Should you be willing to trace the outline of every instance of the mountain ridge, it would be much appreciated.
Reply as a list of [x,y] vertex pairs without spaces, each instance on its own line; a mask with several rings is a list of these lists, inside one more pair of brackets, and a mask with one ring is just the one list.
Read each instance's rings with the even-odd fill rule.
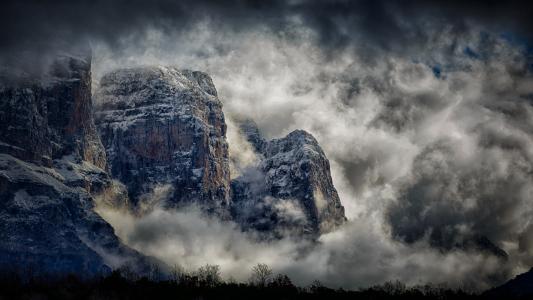
[[[283,207],[289,213],[296,212],[306,225],[300,222],[288,222],[271,214],[272,229],[277,228],[277,222],[285,223],[282,227],[292,227],[299,228],[294,233],[310,233],[317,234],[330,231],[345,222],[344,211],[332,182],[327,158],[314,137],[305,131],[296,131],[279,140],[265,141],[252,120],[249,128],[255,135],[256,153],[262,157],[262,163],[272,164],[280,160],[282,165],[291,164],[295,165],[308,160],[314,167],[309,172],[321,173],[314,177],[300,173],[302,181],[294,184],[293,189],[302,191],[284,193],[271,191],[264,193],[243,195],[237,179],[230,177],[230,162],[226,137],[226,125],[221,102],[212,80],[206,73],[180,69],[173,67],[150,66],[115,70],[103,76],[100,86],[95,95],[97,104],[96,121],[106,149],[112,176],[126,184],[132,199],[142,199],[164,185],[167,191],[163,205],[169,207],[198,203],[208,213],[214,212],[225,219],[233,219],[245,230],[260,228],[245,221],[241,214],[247,215],[247,210],[257,198],[269,197],[266,202],[261,200],[262,209],[279,215],[282,211],[274,207]],[[278,172],[265,172],[272,167],[261,167],[266,176],[265,188],[271,189],[276,186],[273,182],[290,181],[296,178],[286,177]],[[328,195],[323,202],[327,205],[333,203],[329,210],[334,212],[333,216],[321,219],[314,200],[325,197],[314,197],[313,193]],[[318,187],[321,181],[326,182],[314,191],[304,192],[307,186]],[[274,234],[280,237],[293,230],[284,229]],[[208,184],[217,183],[214,194]],[[152,151],[138,150],[139,144]],[[326,225],[326,219],[333,224]],[[294,148],[294,156],[289,148]],[[308,201],[304,198],[314,198]]]
[[[288,235],[308,237],[331,231],[346,221],[343,208],[332,182],[327,158],[313,136],[303,131],[296,131],[281,139],[266,141],[256,127],[261,162],[259,170],[263,175],[262,192],[237,199],[230,173],[229,146],[226,137],[227,126],[220,99],[210,76],[202,72],[160,66],[117,69],[103,76],[97,89],[92,96],[91,57],[61,56],[52,65],[47,76],[35,78],[23,77],[0,84],[0,216],[0,268],[37,269],[45,273],[80,273],[86,276],[108,273],[117,268],[129,268],[141,274],[147,274],[154,264],[166,269],[165,263],[142,254],[122,243],[111,226],[94,211],[98,203],[136,210],[140,204],[159,205],[168,210],[178,209],[182,205],[198,205],[204,212],[226,220],[234,220],[245,231],[258,229],[255,223],[244,222],[240,215],[245,207],[256,206],[256,200],[261,199],[262,210],[270,214],[270,236],[278,238]],[[289,222],[282,218],[282,213],[295,219]],[[325,204],[326,210],[318,208],[319,203]],[[290,169],[297,173],[282,173]]]
[[110,196],[112,181],[105,170],[107,166],[105,153],[93,121],[91,94],[91,59],[63,56],[54,61],[47,78],[52,80],[41,81],[29,77],[0,86],[0,200],[0,252],[2,269],[32,270],[38,273],[75,273],[86,276],[108,273],[127,264],[141,274],[147,272],[151,264],[160,262],[143,255],[123,244],[115,234],[113,228],[94,211],[94,198],[104,195]]

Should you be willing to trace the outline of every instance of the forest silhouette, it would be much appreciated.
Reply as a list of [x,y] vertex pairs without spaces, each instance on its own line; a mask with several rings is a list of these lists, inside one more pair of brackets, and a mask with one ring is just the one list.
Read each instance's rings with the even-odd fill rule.
[[[409,287],[399,281],[392,281],[358,290],[333,289],[325,286],[317,279],[306,287],[296,286],[286,274],[275,274],[267,264],[258,264],[250,270],[250,276],[248,282],[238,282],[233,279],[222,280],[220,266],[207,264],[192,272],[175,265],[168,273],[155,266],[144,276],[139,276],[127,267],[115,270],[105,276],[86,278],[73,274],[64,275],[36,274],[30,269],[5,271],[0,278],[0,299],[163,299],[416,299],[499,299],[491,295],[450,288],[442,284],[428,284]],[[526,298],[512,298],[506,295],[505,299],[528,299]]]

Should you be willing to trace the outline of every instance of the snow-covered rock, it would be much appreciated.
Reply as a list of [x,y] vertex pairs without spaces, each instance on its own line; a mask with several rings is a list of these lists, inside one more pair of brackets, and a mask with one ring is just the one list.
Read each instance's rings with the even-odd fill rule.
[[280,236],[290,233],[315,235],[331,231],[343,224],[346,220],[343,207],[331,179],[329,161],[316,140],[312,135],[302,130],[295,130],[283,138],[266,141],[261,135],[257,127],[253,121],[247,120],[241,123],[241,131],[255,148],[261,159],[257,166],[246,169],[241,176],[232,180],[233,201],[232,211],[233,215],[243,226]]
[[116,70],[103,76],[95,96],[97,104],[96,122],[106,149],[110,169],[113,177],[125,184],[132,202],[138,211],[162,201],[168,208],[192,203],[225,218],[233,217],[245,230],[254,229],[280,236],[285,235],[285,231],[315,235],[333,230],[345,221],[344,211],[331,179],[328,160],[315,139],[308,133],[298,130],[281,139],[266,141],[253,121],[242,121],[240,128],[257,153],[260,162],[258,166],[242,170],[243,174],[230,185],[229,157],[226,139],[226,126],[221,103],[210,77],[204,73],[159,66]]
[[220,100],[210,77],[204,73],[178,69],[171,67],[139,67],[135,68],[117,70],[103,76],[95,96],[97,103],[96,121],[106,149],[109,164],[112,175],[126,185],[131,201],[137,205],[148,195],[153,195],[157,187],[171,185],[172,189],[165,197],[165,205],[172,207],[192,203],[198,204],[209,212],[214,212],[222,216],[229,216],[230,189],[228,148],[226,140],[226,126]]
[[94,212],[93,199],[86,189],[75,184],[71,186],[72,180],[59,173],[53,168],[49,168],[20,160],[8,154],[0,154],[0,226],[0,266],[1,270],[10,269],[23,272],[27,270],[38,273],[42,272],[63,274],[74,273],[84,276],[91,276],[105,273],[126,264],[142,273],[149,268],[150,261],[137,252],[123,245],[115,235],[113,228]]
[[230,184],[229,158],[225,123],[221,102],[210,77],[204,73],[163,67],[148,67],[117,70],[106,75],[101,79],[95,98],[97,102],[96,126],[92,115],[90,59],[65,56],[58,59],[45,79],[24,78],[0,83],[0,268],[30,269],[41,272],[63,273],[72,272],[89,276],[127,265],[142,273],[148,271],[154,261],[123,245],[114,233],[114,229],[94,211],[95,198],[108,205],[143,209],[162,201],[169,207],[193,203],[223,218],[233,217],[246,230],[259,230],[277,237],[292,233],[317,235],[334,229],[345,221],[344,211],[330,177],[328,160],[315,139],[305,131],[296,131],[281,139],[266,141],[253,122],[243,123],[241,128],[257,153],[259,164],[246,169]]
[[51,166],[53,159],[60,158],[65,155],[72,154],[103,169],[106,163],[105,152],[95,128],[92,116],[90,58],[78,59],[68,56],[62,56],[56,60],[44,82],[40,79],[32,78],[27,78],[8,85],[0,84],[0,152],[7,153],[21,159]]
[[86,276],[108,272],[125,264],[141,272],[149,269],[149,259],[122,244],[115,235],[113,228],[94,212],[94,197],[112,197],[112,182],[106,171],[105,151],[97,133],[92,116],[90,58],[82,59],[64,55],[55,61],[46,79],[28,78],[0,83],[0,269],[11,268],[22,272],[26,271],[52,273],[75,273]]

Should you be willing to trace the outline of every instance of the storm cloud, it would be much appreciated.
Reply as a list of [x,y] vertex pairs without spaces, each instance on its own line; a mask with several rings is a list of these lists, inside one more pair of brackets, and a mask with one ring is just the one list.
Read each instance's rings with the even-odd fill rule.
[[191,2],[166,0],[148,1],[137,0],[129,1],[116,0],[112,1],[77,1],[57,0],[43,2],[34,0],[26,1],[10,1],[3,1],[0,13],[0,47],[3,58],[20,57],[22,52],[44,56],[48,51],[55,53],[70,48],[85,47],[87,43],[104,42],[118,50],[122,48],[121,41],[127,38],[128,42],[142,41],[142,34],[148,30],[154,29],[167,33],[186,32],[201,22],[208,21],[220,28],[234,32],[249,32],[265,27],[275,32],[292,35],[292,38],[299,38],[298,34],[290,31],[292,27],[301,25],[312,30],[321,48],[330,50],[331,56],[340,49],[355,44],[370,59],[375,59],[376,52],[403,52],[424,49],[424,42],[429,42],[433,37],[427,29],[431,28],[438,30],[450,25],[455,33],[461,33],[473,25],[480,25],[491,31],[504,32],[525,40],[531,40],[533,5],[525,1],[423,1],[419,0],[397,1],[344,0],[332,1],[304,0],[282,1],[257,1],[251,0],[229,1],[218,1],[200,0]]
[[[488,34],[476,26],[458,35],[452,29],[431,33],[434,37],[427,50],[407,57],[402,53],[385,56],[370,63],[355,45],[340,51],[333,59],[312,37],[312,31],[304,26],[291,28],[303,38],[295,40],[266,28],[248,33],[219,30],[206,21],[178,39],[167,39],[165,34],[155,31],[146,36],[144,46],[127,49],[128,56],[117,56],[113,49],[104,45],[95,48],[94,83],[100,74],[117,67],[144,64],[167,64],[203,70],[211,74],[219,92],[229,124],[228,136],[234,171],[254,162],[254,155],[233,124],[232,119],[253,118],[267,138],[280,137],[295,129],[304,129],[315,135],[331,161],[333,179],[350,221],[342,230],[322,237],[320,244],[307,248],[290,239],[263,245],[229,224],[209,223],[226,228],[227,234],[203,240],[204,233],[192,234],[193,229],[159,235],[158,242],[176,246],[185,244],[182,233],[207,247],[219,247],[221,256],[191,257],[158,253],[159,246],[149,253],[172,263],[177,261],[189,265],[203,261],[220,264],[227,275],[242,279],[247,275],[238,266],[250,266],[258,262],[268,262],[279,272],[286,272],[302,285],[317,278],[331,286],[358,287],[396,279],[412,284],[423,282],[447,282],[452,285],[485,288],[527,269],[531,263],[529,243],[532,179],[530,174],[531,112],[530,95],[533,91],[527,50],[497,34]],[[135,236],[144,220],[127,227],[125,238]],[[167,223],[149,217],[151,232],[167,232],[157,229]],[[244,253],[222,245],[237,245],[235,238],[244,243],[249,252]],[[142,251],[155,243],[136,239],[133,246]],[[180,218],[182,211],[174,215],[167,213],[169,218]],[[509,254],[507,259],[498,256],[501,250]],[[231,264],[218,258],[232,256]]]

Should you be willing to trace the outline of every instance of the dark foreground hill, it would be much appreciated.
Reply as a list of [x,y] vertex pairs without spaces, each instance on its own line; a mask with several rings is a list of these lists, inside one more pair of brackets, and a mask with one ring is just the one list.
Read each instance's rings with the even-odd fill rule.
[[498,287],[492,289],[483,294],[488,298],[495,299],[506,299],[512,297],[519,299],[533,299],[533,268],[527,272],[517,276],[513,279]]

